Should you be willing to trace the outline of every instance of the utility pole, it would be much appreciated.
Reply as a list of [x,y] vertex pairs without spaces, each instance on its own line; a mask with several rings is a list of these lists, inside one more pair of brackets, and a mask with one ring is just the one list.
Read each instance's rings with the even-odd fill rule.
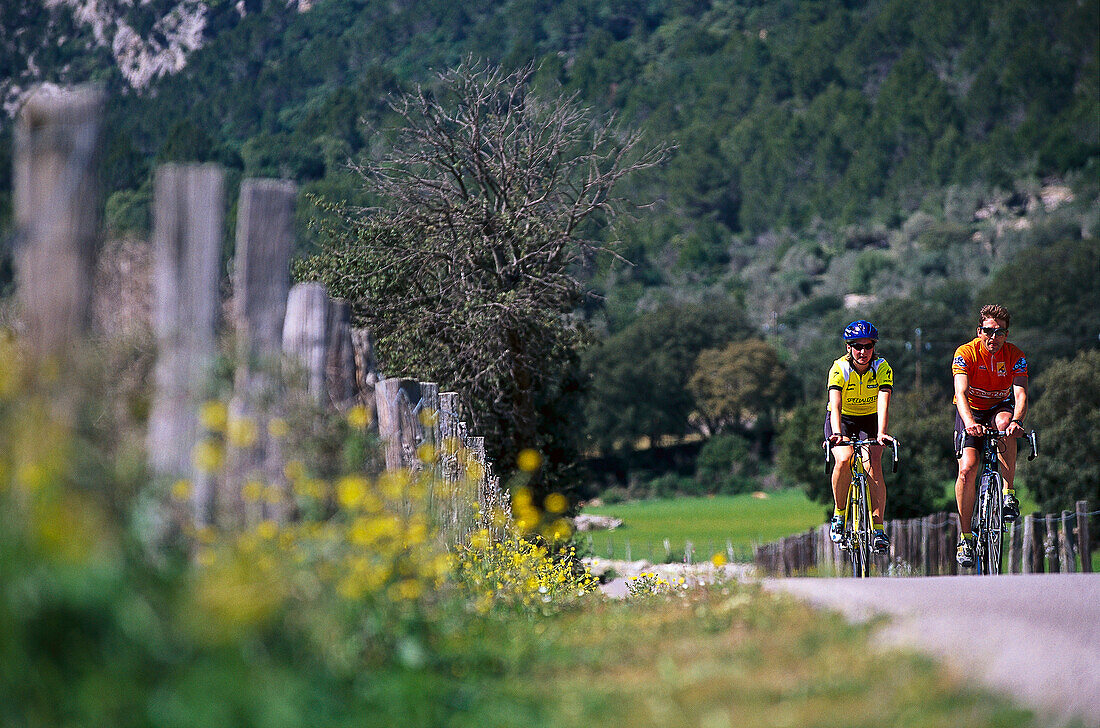
[[918,327],[914,329],[915,339],[916,356],[915,373],[915,390],[920,391],[922,386],[922,365],[921,361],[922,351],[922,342],[921,342],[922,328]]

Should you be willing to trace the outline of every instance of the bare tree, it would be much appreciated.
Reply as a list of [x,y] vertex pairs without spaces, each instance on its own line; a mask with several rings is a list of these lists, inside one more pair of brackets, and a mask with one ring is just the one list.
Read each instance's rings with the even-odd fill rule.
[[323,279],[340,296],[354,302],[356,316],[378,335],[378,347],[387,369],[435,378],[466,395],[474,425],[498,451],[492,453],[506,470],[522,447],[549,448],[548,437],[565,429],[547,424],[548,412],[559,408],[581,335],[570,315],[585,296],[580,270],[591,257],[612,248],[581,233],[583,222],[605,222],[626,209],[625,201],[614,196],[614,186],[628,174],[660,163],[668,150],[643,146],[639,133],[620,131],[613,118],[600,119],[571,96],[540,97],[532,92],[533,65],[510,73],[468,59],[456,69],[440,73],[433,88],[419,87],[391,104],[404,123],[389,154],[356,167],[382,204],[369,210],[328,206],[338,222],[328,227],[325,252],[300,266],[299,276]]

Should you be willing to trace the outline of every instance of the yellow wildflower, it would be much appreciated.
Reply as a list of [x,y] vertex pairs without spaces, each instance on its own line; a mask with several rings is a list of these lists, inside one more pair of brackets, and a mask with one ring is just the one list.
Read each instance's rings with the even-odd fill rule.
[[527,448],[521,451],[517,458],[517,464],[519,468],[525,472],[532,472],[538,469],[542,461],[541,455],[534,449]]
[[171,489],[171,495],[174,500],[179,501],[186,501],[190,499],[192,492],[192,485],[189,479],[179,479],[172,484]]
[[290,427],[286,420],[282,418],[272,418],[268,424],[268,432],[271,437],[278,440],[287,437],[290,433]]
[[202,472],[213,472],[221,468],[224,463],[224,452],[219,443],[214,440],[208,438],[200,441],[196,444],[193,450],[192,455],[193,462],[196,468]]
[[228,422],[227,431],[227,439],[230,444],[236,447],[245,448],[252,446],[256,441],[258,436],[256,424],[252,418],[244,417],[235,417]]
[[356,405],[349,409],[347,416],[347,421],[350,426],[357,429],[365,429],[371,423],[371,414],[365,406],[361,405]]
[[262,482],[257,479],[249,479],[244,485],[241,491],[242,497],[246,502],[253,503],[258,502],[261,498],[264,486]]
[[552,493],[545,498],[545,508],[547,512],[555,514],[564,513],[568,507],[568,499],[563,495],[559,493]]
[[225,404],[217,400],[209,400],[203,404],[200,410],[200,421],[205,429],[211,432],[221,432],[225,429],[228,418],[228,411]]

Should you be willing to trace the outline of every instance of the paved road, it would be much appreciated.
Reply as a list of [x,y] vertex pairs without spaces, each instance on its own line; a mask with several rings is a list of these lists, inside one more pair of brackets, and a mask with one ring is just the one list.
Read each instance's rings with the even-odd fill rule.
[[1100,728],[1100,574],[1025,575],[850,579],[796,578],[763,580],[765,589],[790,593],[815,605],[835,609],[860,622],[879,613],[893,616],[880,631],[877,642],[914,647],[942,659],[949,667],[1014,697],[1022,704],[1034,706],[1047,720],[1062,722],[1076,717]]

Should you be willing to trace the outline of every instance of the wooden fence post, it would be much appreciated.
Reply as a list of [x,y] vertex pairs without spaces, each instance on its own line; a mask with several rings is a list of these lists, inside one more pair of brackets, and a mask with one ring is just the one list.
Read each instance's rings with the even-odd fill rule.
[[329,315],[328,340],[326,345],[325,378],[326,399],[329,405],[342,412],[353,404],[358,394],[355,351],[351,330],[351,307],[348,302],[336,299],[329,299]]
[[284,352],[303,366],[306,377],[306,390],[317,405],[326,404],[326,363],[329,340],[329,298],[323,283],[309,282],[294,285],[289,291],[282,334],[282,348]]
[[1088,501],[1080,500],[1075,503],[1077,527],[1077,545],[1081,560],[1082,571],[1086,573],[1092,573],[1092,567],[1091,552],[1092,548],[1090,536],[1088,509]]
[[468,476],[475,485],[477,509],[479,513],[485,513],[486,495],[485,490],[487,479],[485,448],[484,437],[469,437],[467,447],[469,454],[466,467]]
[[1023,519],[1018,519],[1011,524],[1011,529],[1009,541],[1008,573],[1023,573],[1022,565],[1023,527]]
[[201,434],[198,415],[216,355],[216,326],[220,303],[218,285],[224,214],[224,172],[218,165],[209,165],[164,165],[156,170],[154,185],[153,257],[154,323],[157,346],[154,389],[147,430],[147,454],[152,471],[164,477],[192,479],[192,516],[197,526],[210,525],[214,520],[215,497],[213,475],[194,468],[192,454]]
[[1076,559],[1075,540],[1073,530],[1073,513],[1067,510],[1063,510],[1060,518],[1058,538],[1058,545],[1060,553],[1061,573],[1076,573]]
[[251,423],[255,439],[230,448],[226,492],[219,502],[220,517],[231,523],[252,522],[264,516],[264,503],[246,503],[242,492],[245,482],[256,478],[270,488],[281,488],[283,475],[278,453],[278,443],[269,435],[267,403],[280,399],[273,394],[278,387],[278,361],[281,353],[284,320],[289,290],[289,261],[294,239],[293,220],[297,188],[292,182],[266,179],[248,179],[241,184],[237,229],[237,245],[234,273],[234,322],[238,340],[239,361],[230,411],[231,422]]
[[355,360],[356,384],[359,394],[359,401],[367,410],[370,416],[372,429],[377,429],[377,414],[375,400],[375,387],[381,379],[374,354],[373,341],[369,331],[363,328],[352,328],[351,333]]
[[[817,558],[822,576],[830,576],[834,575],[835,563],[833,557],[832,543],[829,534],[829,526],[826,522],[817,528],[816,539],[818,546]],[[733,561],[732,546],[727,548],[729,560]]]
[[1036,513],[1026,516],[1024,520],[1023,547],[1023,573],[1043,573],[1045,564],[1044,535],[1044,523],[1041,518],[1041,514]]
[[937,565],[933,551],[934,545],[931,526],[932,520],[932,516],[926,516],[921,519],[921,548],[924,568],[923,573],[929,576],[937,574],[935,570]]
[[423,405],[420,381],[403,377],[400,381],[400,386],[404,395],[404,400],[400,413],[400,426],[403,462],[405,467],[415,470],[421,470],[428,466],[419,460],[417,453],[418,446],[423,442],[424,428],[418,414]]
[[440,396],[438,384],[430,382],[421,382],[419,386],[421,394],[420,409],[418,416],[423,432],[423,443],[431,449],[432,466],[436,472],[436,477],[442,477],[439,471],[440,425]]
[[1054,514],[1046,514],[1045,519],[1045,535],[1044,548],[1048,561],[1048,573],[1057,573],[1061,571],[1060,560],[1060,555],[1058,545],[1058,532],[1057,519]]
[[927,575],[924,569],[922,534],[922,518],[914,518],[909,520],[907,525],[909,546],[910,550],[910,562],[912,570],[915,575]]
[[400,380],[395,378],[388,378],[378,382],[375,388],[375,394],[379,435],[384,444],[385,465],[387,470],[395,471],[403,468],[400,410],[401,400],[404,396],[400,386]]
[[959,534],[960,522],[957,513],[947,513],[945,520],[945,533],[942,542],[944,549],[944,559],[946,566],[946,573],[952,575],[957,575],[959,567],[956,558],[956,546]]
[[[84,86],[52,92],[40,88],[24,103],[16,122],[14,136],[13,202],[16,231],[15,268],[24,339],[31,355],[37,359],[70,358],[85,335],[90,320],[92,268],[100,230],[101,189],[99,181],[104,95],[99,87]],[[57,413],[67,419],[71,413]]]

